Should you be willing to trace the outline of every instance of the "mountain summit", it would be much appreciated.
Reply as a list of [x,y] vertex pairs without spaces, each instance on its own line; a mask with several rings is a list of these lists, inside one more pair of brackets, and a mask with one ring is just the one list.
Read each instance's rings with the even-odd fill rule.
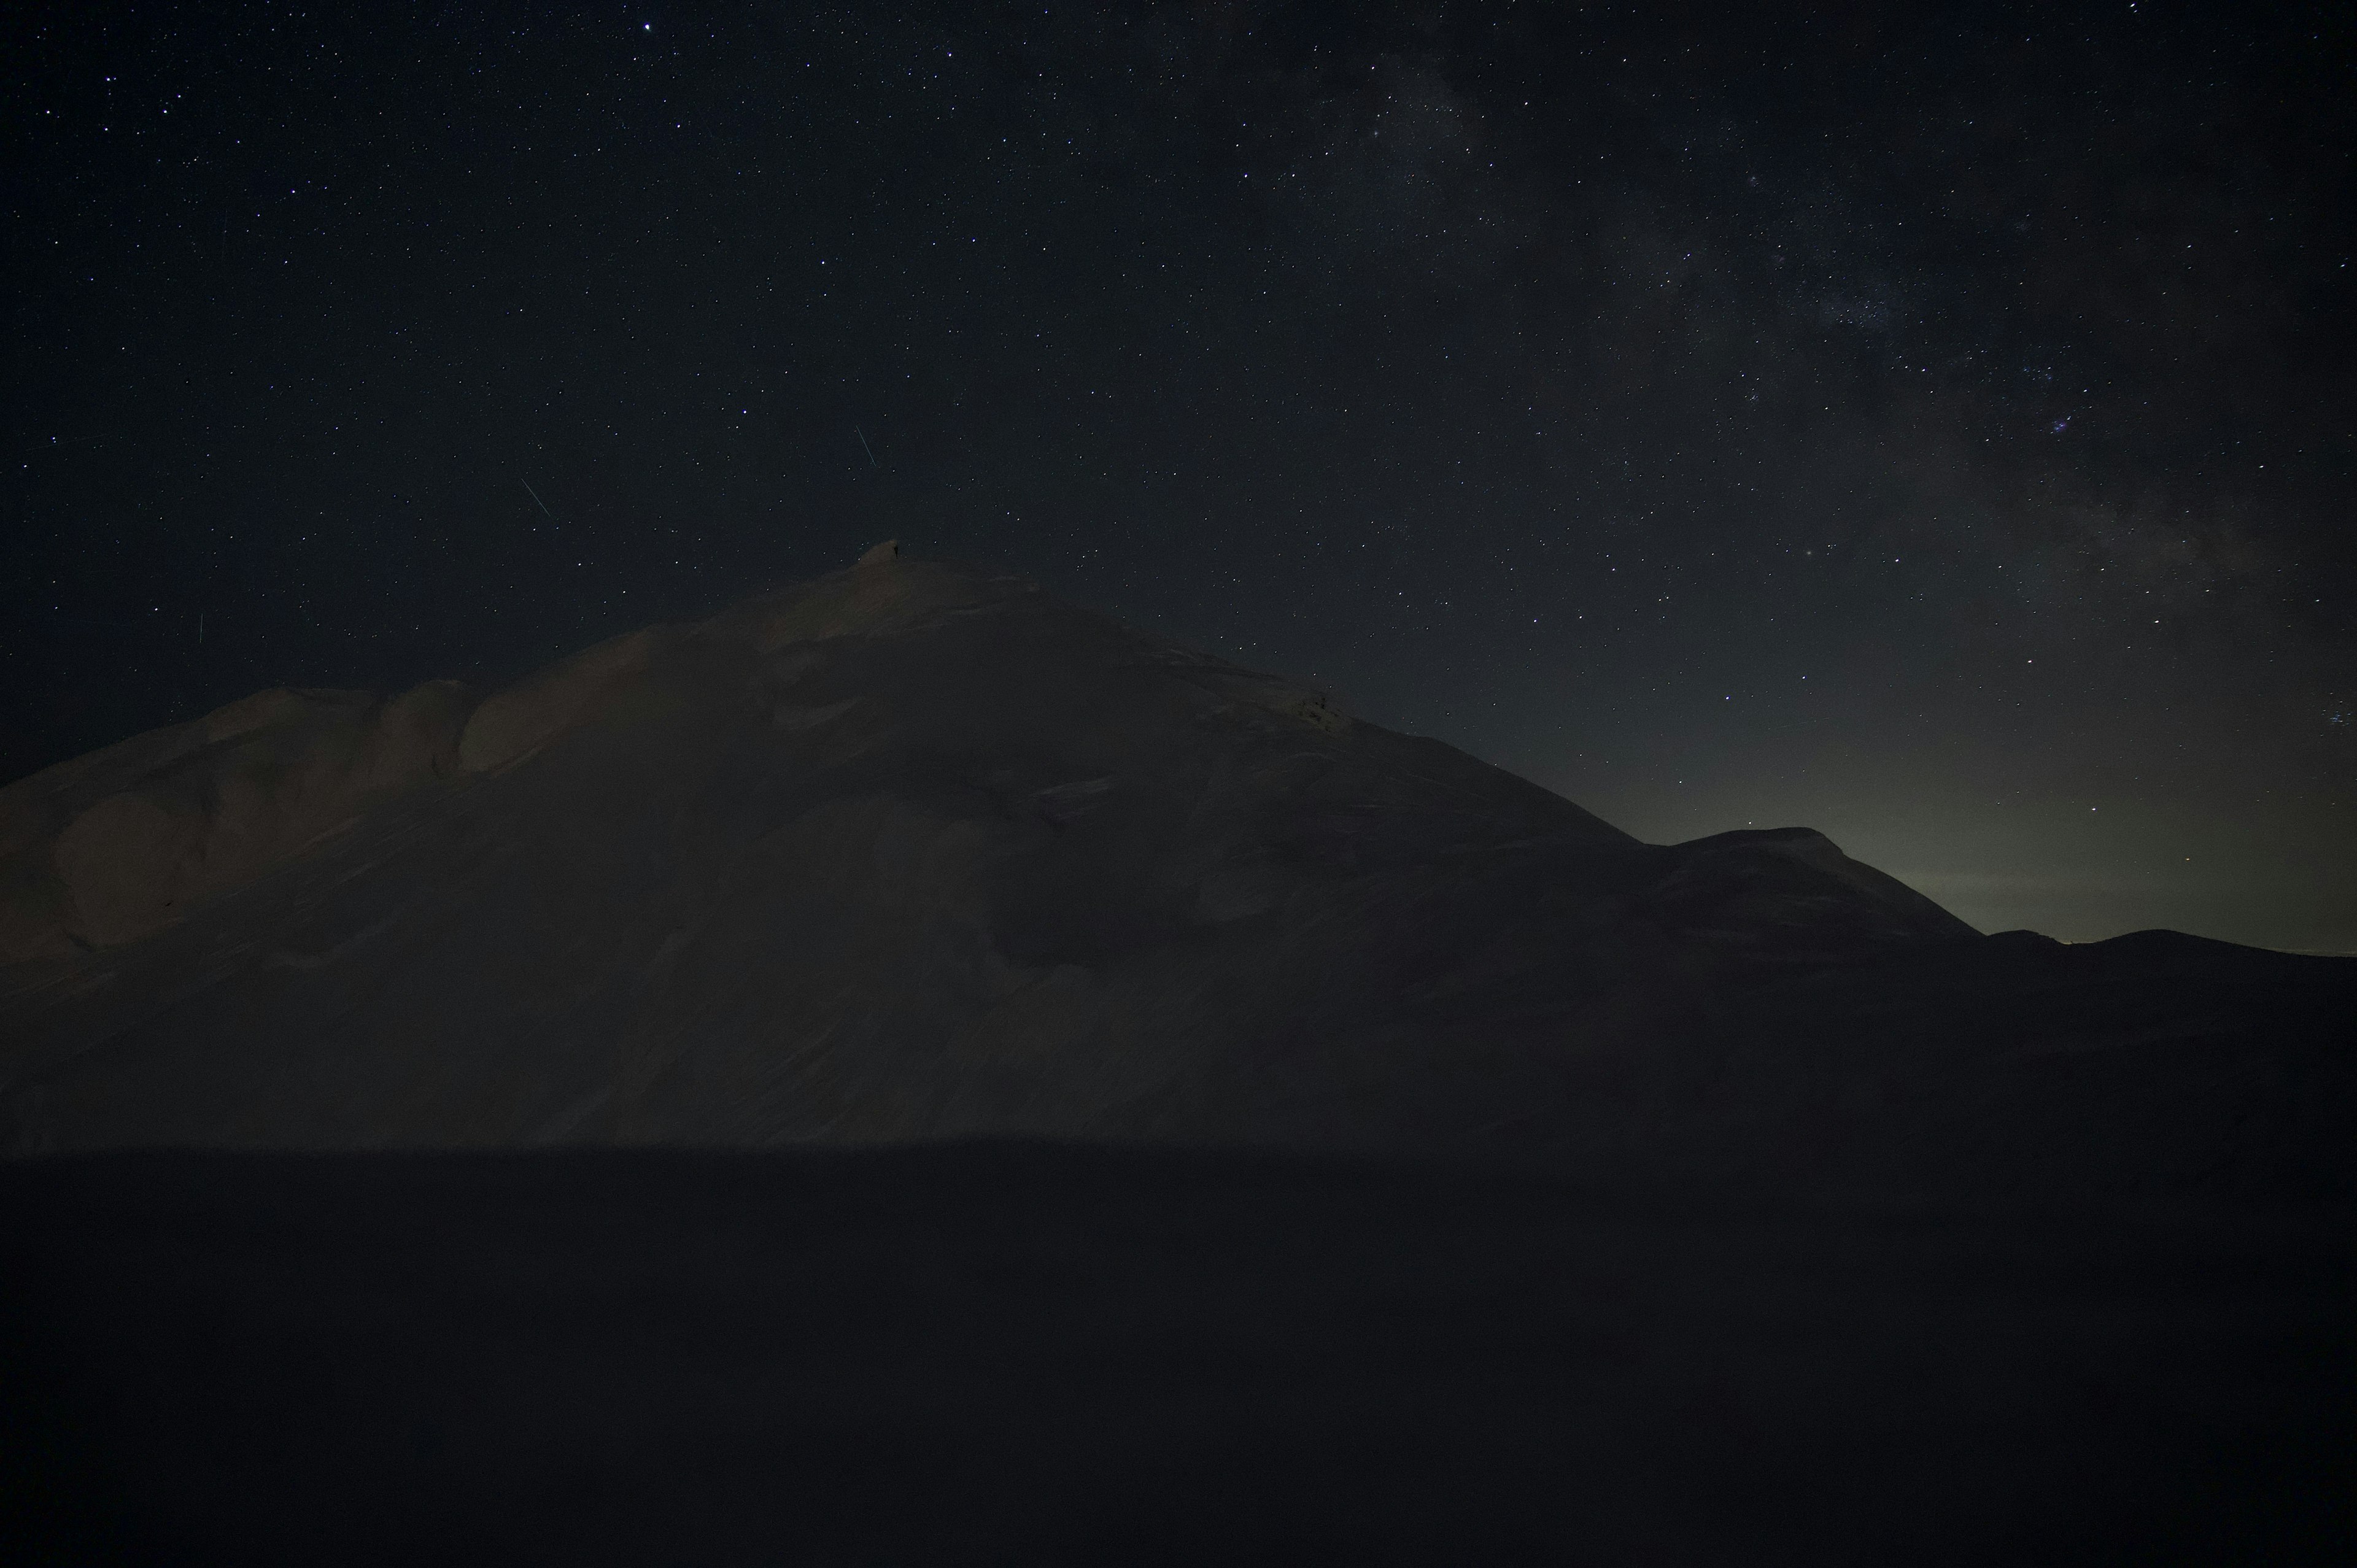
[[[1217,1144],[1652,1155],[1812,1168],[1859,1139],[1798,1133],[1883,1095],[1870,1144],[1883,1159],[1932,1122],[1969,1144],[2040,1078],[2019,1053],[2058,1028],[2024,1000],[2126,970],[2194,974],[2298,961],[2179,939],[2167,959],[1980,936],[1923,897],[1800,828],[1647,846],[1554,794],[1448,746],[1356,720],[1324,694],[1125,628],[1005,575],[903,557],[886,545],[847,571],[587,649],[487,697],[438,682],[386,701],[352,692],[275,691],[49,769],[0,791],[6,968],[0,1000],[0,1124],[18,1153],[140,1144],[361,1148],[608,1144],[747,1146],[1017,1134]],[[2140,1005],[2069,1023],[2072,1040],[2147,1026]]]

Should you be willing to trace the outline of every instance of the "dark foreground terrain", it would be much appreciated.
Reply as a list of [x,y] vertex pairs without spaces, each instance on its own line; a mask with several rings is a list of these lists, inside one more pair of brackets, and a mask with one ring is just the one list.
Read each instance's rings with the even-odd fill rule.
[[108,1155],[17,1163],[0,1170],[0,1309],[6,1313],[11,1562],[746,1563],[1304,1562],[1828,1563],[2349,1562],[2357,1544],[2357,1236],[2344,1205],[1931,1208],[1607,1189],[1542,1176],[1336,1160],[992,1144],[827,1154]]

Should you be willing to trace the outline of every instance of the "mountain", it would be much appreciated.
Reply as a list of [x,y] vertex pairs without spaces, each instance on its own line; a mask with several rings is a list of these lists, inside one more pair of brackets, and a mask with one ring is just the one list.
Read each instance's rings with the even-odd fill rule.
[[596,646],[485,697],[445,681],[384,701],[359,692],[275,691],[48,769],[0,791],[2,1123],[17,1154],[156,1144],[311,1149],[861,1144],[988,1135],[1491,1155],[1902,1186],[2348,1188],[2352,962],[2255,952],[2160,933],[2083,949],[1970,928],[1805,828],[1644,845],[1557,796],[1447,746],[1354,719],[1321,693],[1210,657],[1060,602],[1023,580],[877,551],[851,570]]
[[597,646],[488,696],[444,681],[401,694],[276,690],[52,768],[0,790],[0,1239],[2,1538],[24,1562],[2348,1562],[2357,1294],[2357,961],[2261,952],[2161,931],[2072,947],[2021,931],[1985,937],[1804,828],[1645,845],[1558,797],[1446,746],[1354,719],[1326,694],[1136,632],[1007,578],[880,551],[849,571]]

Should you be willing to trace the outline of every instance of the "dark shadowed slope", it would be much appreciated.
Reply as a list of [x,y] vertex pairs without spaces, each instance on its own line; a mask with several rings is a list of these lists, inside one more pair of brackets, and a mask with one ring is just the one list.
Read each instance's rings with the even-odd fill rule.
[[447,682],[381,704],[356,693],[271,693],[26,779],[0,795],[10,967],[0,1007],[0,1109],[17,1153],[156,1144],[325,1148],[582,1144],[763,1144],[1012,1134],[1667,1159],[1685,1170],[1908,1183],[2240,1184],[2340,1190],[2352,965],[2168,940],[2091,949],[1986,938],[1803,829],[1644,846],[1559,798],[1444,746],[1354,721],[1321,695],[1125,628],[1008,578],[885,554],[846,573],[593,648],[482,701]]

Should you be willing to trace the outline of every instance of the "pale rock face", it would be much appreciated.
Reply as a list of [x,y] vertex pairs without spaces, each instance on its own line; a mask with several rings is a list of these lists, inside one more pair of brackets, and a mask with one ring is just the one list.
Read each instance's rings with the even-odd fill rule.
[[76,817],[58,838],[53,859],[68,901],[62,924],[91,946],[113,946],[140,937],[169,921],[202,876],[207,821],[200,802],[183,793],[153,787],[110,795]]
[[[690,695],[715,661],[886,632],[1008,592],[1011,581],[931,570],[876,570],[899,563],[897,541],[866,551],[856,569],[748,600],[700,626],[644,628],[576,653],[483,700],[460,682],[433,681],[387,700],[364,692],[276,689],[253,693],[205,715],[56,766],[0,791],[0,963],[131,942],[182,917],[196,903],[249,882],[379,802],[457,774],[491,774],[521,764],[555,739],[586,725],[641,719]],[[852,698],[810,710],[780,701],[774,721],[785,729],[815,727],[849,708]],[[761,678],[782,692],[792,684],[791,656]]]
[[608,640],[564,660],[486,699],[469,717],[458,745],[458,762],[468,772],[487,772],[511,765],[589,716],[643,675],[668,628],[650,628]]
[[130,942],[175,921],[210,897],[242,886],[381,802],[457,772],[459,734],[475,697],[461,682],[437,680],[385,701],[361,692],[274,689],[253,694],[187,724],[168,727],[38,773],[0,792],[0,961],[16,961]]
[[457,772],[462,733],[479,695],[463,682],[446,679],[427,682],[391,699],[364,735],[356,762],[355,785],[369,795],[404,789],[425,779],[447,779]]

